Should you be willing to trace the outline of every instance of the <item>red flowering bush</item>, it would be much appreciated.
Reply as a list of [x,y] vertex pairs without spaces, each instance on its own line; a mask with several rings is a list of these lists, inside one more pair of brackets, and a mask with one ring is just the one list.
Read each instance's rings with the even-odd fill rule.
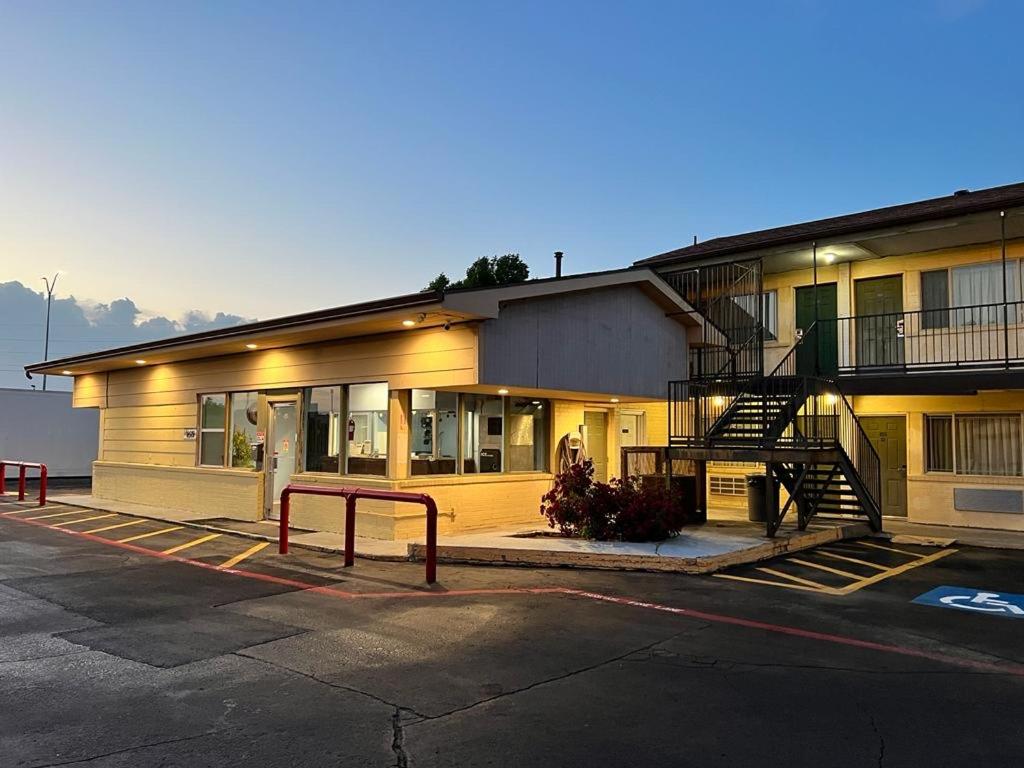
[[565,536],[602,540],[617,539],[634,542],[660,540],[675,536],[689,520],[683,500],[659,482],[645,483],[634,477],[605,483],[593,480],[594,467],[592,461],[588,460],[557,475],[552,490],[542,497],[541,511],[552,528],[557,528]]

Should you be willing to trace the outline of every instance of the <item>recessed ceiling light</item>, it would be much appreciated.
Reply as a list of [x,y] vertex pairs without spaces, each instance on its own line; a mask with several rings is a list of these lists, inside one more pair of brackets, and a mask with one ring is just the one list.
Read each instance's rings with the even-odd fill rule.
[[66,376],[73,375],[73,372],[69,370],[62,370],[61,373],[63,375],[68,375]]
[[610,401],[612,403],[619,403],[621,399],[617,398],[611,398]]
[[510,391],[506,388],[501,388],[499,389],[498,390],[498,394],[501,395],[508,395]]
[[257,349],[258,345],[254,343],[248,343],[245,345],[246,349],[253,350]]
[[836,258],[836,254],[831,252],[824,253],[824,260],[826,264],[830,264],[834,262]]
[[538,405],[538,406],[542,404],[540,400],[533,400],[532,403],[534,405]]
[[137,359],[133,362],[138,365],[144,365],[146,364],[146,360],[142,359]]
[[416,325],[416,321],[411,319],[407,319],[402,321],[402,325],[405,327],[412,327]]

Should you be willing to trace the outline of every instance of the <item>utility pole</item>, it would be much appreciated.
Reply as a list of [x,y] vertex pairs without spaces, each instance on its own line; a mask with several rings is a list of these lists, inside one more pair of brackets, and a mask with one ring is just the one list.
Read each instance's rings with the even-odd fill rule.
[[[51,282],[46,276],[42,277],[46,286],[47,294],[46,324],[45,329],[43,362],[48,361],[48,350],[52,296],[60,273],[56,272]],[[43,374],[42,390],[46,392],[47,384],[47,375]]]

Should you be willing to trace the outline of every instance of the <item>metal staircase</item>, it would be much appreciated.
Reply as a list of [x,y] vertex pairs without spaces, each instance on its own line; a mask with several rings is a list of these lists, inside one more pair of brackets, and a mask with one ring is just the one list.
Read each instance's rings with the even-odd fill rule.
[[[801,531],[816,514],[865,516],[874,531],[881,530],[881,462],[835,379],[805,373],[808,352],[816,360],[817,335],[813,325],[769,374],[763,374],[763,325],[744,308],[751,307],[749,282],[712,277],[701,280],[698,275],[680,284],[690,292],[691,305],[715,314],[714,318],[705,317],[705,343],[691,350],[690,379],[669,382],[669,453],[675,458],[704,462],[712,460],[763,462],[770,478],[777,478],[789,497],[781,508],[770,502],[766,534],[773,537],[790,510],[794,510]],[[718,326],[724,316],[736,321],[728,331]],[[755,275],[759,295],[760,267],[742,273]],[[728,277],[736,276],[735,265],[729,265]],[[798,371],[797,356],[803,361]],[[707,285],[716,289],[708,294]]]

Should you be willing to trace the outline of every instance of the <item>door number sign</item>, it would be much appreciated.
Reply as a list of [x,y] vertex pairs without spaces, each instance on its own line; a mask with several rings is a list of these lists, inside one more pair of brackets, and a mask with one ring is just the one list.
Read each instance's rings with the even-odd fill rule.
[[989,615],[1013,618],[1024,618],[1024,594],[1000,593],[959,587],[941,586],[919,596],[912,601],[914,603],[954,609]]

